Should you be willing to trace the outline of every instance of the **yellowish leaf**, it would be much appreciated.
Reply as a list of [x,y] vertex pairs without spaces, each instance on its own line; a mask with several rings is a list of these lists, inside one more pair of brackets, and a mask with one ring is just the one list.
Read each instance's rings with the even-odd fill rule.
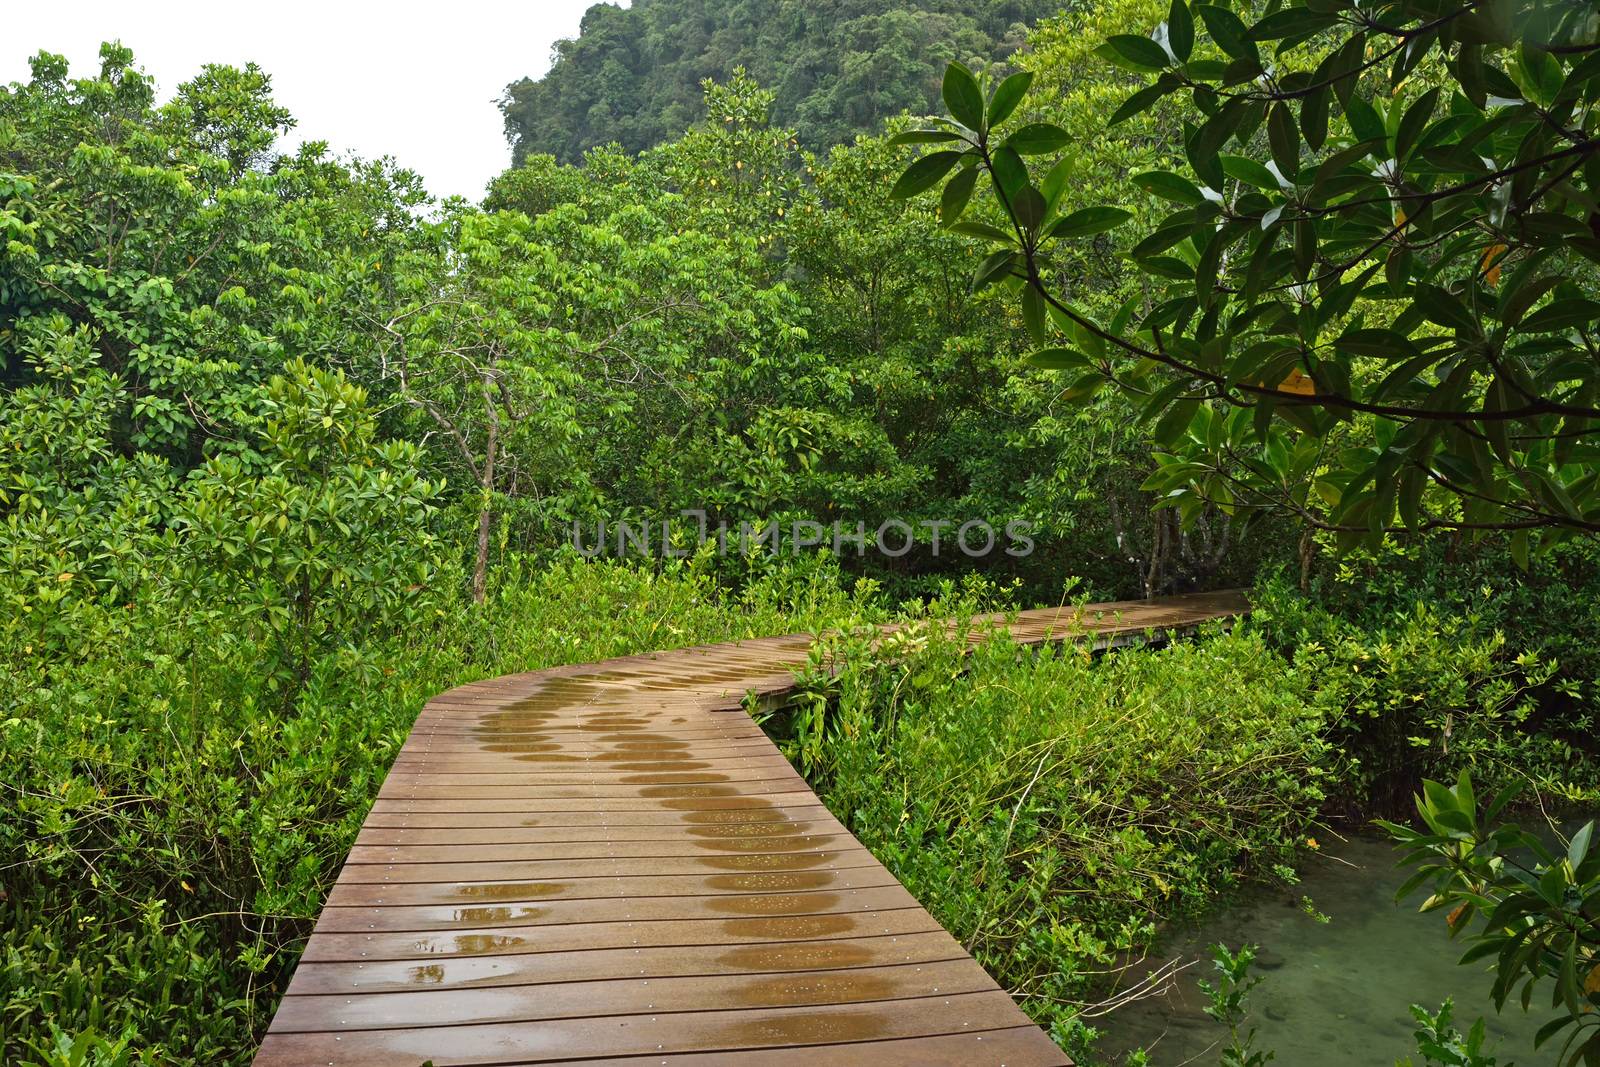
[[1490,286],[1496,286],[1500,280],[1502,260],[1508,249],[1506,245],[1502,243],[1491,244],[1485,251],[1480,266],[1486,284]]
[[1277,387],[1279,391],[1306,396],[1314,396],[1316,391],[1313,380],[1299,369],[1295,367]]

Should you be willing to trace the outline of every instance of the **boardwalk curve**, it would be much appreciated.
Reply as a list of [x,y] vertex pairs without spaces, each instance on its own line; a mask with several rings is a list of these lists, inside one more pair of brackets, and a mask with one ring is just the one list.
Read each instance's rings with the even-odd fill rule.
[[[497,678],[454,688],[426,704],[391,770],[333,889],[256,1059],[256,1067],[394,1067],[563,1063],[634,1065],[1061,1065],[1068,1060],[999,987],[832,815],[740,706],[745,693],[780,694],[792,687],[792,668],[805,662],[810,637],[797,635],[662,652]],[[1181,628],[1247,611],[1241,594],[1225,592],[1025,612],[1006,623],[1018,642],[1037,643],[1073,635],[1108,644],[1151,629]]]

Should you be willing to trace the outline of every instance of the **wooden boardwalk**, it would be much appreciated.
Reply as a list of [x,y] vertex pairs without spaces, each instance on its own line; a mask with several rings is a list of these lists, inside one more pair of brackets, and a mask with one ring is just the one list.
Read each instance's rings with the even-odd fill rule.
[[[791,668],[804,663],[811,638],[799,635],[664,652],[499,678],[458,687],[428,702],[397,758],[320,917],[255,1062],[259,1066],[397,1067],[544,1063],[706,1065],[1040,1065],[1068,1063],[1056,1046],[829,812],[740,706],[745,693],[778,694],[792,687]],[[1151,629],[1180,628],[1246,611],[1242,595],[1220,593],[1022,613],[1009,627],[1019,641],[1036,643],[1072,635],[1107,643]]]

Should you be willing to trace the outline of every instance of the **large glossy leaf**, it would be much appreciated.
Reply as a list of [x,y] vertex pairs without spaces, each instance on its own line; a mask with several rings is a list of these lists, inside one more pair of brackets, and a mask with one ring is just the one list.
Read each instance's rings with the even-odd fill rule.
[[1024,71],[1010,75],[997,87],[991,99],[988,110],[988,121],[991,126],[997,126],[1004,122],[1013,113],[1024,97],[1034,78],[1033,72]]
[[1184,0],[1172,0],[1167,21],[1167,36],[1168,46],[1179,62],[1186,62],[1191,56],[1194,44],[1195,30],[1193,18]]
[[954,118],[970,129],[981,131],[984,127],[984,103],[982,94],[975,77],[970,70],[960,63],[952,63],[947,66],[942,85],[942,93],[946,106]]
[[1206,4],[1197,6],[1195,10],[1200,16],[1213,42],[1227,54],[1237,59],[1259,60],[1259,54],[1255,42],[1249,38],[1247,26],[1230,10],[1221,6]]
[[1125,34],[1110,36],[1100,51],[1106,58],[1135,70],[1152,72],[1162,70],[1169,66],[1171,61],[1165,50],[1154,41],[1147,37]]
[[1059,127],[1048,123],[1033,123],[1021,127],[1006,138],[1005,144],[1021,155],[1037,155],[1056,151],[1067,145],[1070,139],[1066,132]]
[[1195,207],[1205,202],[1205,198],[1199,187],[1189,180],[1173,172],[1161,171],[1151,171],[1136,175],[1132,179],[1134,183],[1147,192],[1165,199]]
[[911,164],[903,173],[890,192],[891,199],[907,199],[927,190],[940,181],[959,161],[963,153],[955,151],[939,151],[924,155]]
[[1049,236],[1053,238],[1068,238],[1088,236],[1112,229],[1130,220],[1133,216],[1130,211],[1108,206],[1082,208],[1064,216],[1051,226]]

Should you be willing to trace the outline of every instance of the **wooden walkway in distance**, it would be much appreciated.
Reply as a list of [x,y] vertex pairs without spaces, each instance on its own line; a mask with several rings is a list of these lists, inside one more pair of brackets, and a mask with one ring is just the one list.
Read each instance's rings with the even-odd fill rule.
[[[792,688],[791,668],[804,663],[811,638],[797,635],[677,650],[511,676],[460,686],[427,703],[399,754],[337,880],[254,1063],[258,1066],[400,1067],[581,1062],[590,1065],[1036,1065],[1067,1064],[1061,1052],[871,854],[833,817],[740,705],[747,691],[775,694]],[[1228,592],[1025,612],[1008,625],[1018,641],[1034,644],[1071,635],[1107,643],[1151,629],[1171,630],[1247,611],[1242,594]]]

